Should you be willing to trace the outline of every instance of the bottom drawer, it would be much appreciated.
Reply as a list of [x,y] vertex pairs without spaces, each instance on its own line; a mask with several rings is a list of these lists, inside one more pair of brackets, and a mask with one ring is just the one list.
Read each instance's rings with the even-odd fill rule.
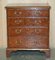
[[24,36],[19,36],[17,37],[9,37],[8,43],[8,47],[11,48],[17,48],[21,49],[22,48],[26,49],[26,48],[30,49],[34,48],[33,49],[39,48],[43,49],[41,48],[49,48],[49,44],[48,37],[43,37],[39,36],[41,37],[33,36],[26,37]]

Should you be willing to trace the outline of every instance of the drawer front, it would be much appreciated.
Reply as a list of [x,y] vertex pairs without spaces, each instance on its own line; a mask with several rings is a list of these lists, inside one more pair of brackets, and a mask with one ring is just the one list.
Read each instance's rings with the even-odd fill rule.
[[49,40],[48,42],[48,37],[44,37],[43,35],[43,37],[33,36],[23,37],[25,36],[20,36],[16,37],[9,37],[8,44],[9,49],[10,48],[14,48],[12,47],[17,48],[48,48],[49,44],[48,45]]
[[17,37],[9,37],[8,40],[8,47],[13,48],[22,48],[26,47],[24,43],[26,43],[24,37],[20,36],[22,37],[19,36]]
[[8,18],[8,26],[24,26],[25,24],[25,22],[23,18]]
[[8,31],[9,36],[13,36],[24,35],[48,35],[48,28],[18,28],[14,27],[10,27],[9,26]]
[[47,26],[48,28],[49,22],[48,18],[8,18],[8,26]]
[[47,26],[48,27],[49,22],[48,18],[29,18],[25,19],[25,22],[26,26]]
[[8,17],[18,17],[16,16],[21,17],[34,17],[41,16],[45,17],[43,16],[48,16],[49,14],[48,15],[48,10],[39,10],[33,9],[35,10],[29,9],[30,10],[25,9],[27,10],[23,9],[11,9],[13,8],[7,10]]

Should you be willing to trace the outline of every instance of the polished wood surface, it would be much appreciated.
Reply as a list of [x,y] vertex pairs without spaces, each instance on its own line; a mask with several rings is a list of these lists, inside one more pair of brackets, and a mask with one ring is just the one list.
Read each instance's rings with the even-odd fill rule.
[[[31,17],[44,16],[48,16],[48,10],[40,10],[32,9],[24,10],[26,9],[21,9],[17,8],[19,9],[8,9],[7,11],[8,17],[18,17],[16,16],[21,17]],[[44,14],[43,15],[43,13],[44,13]]]
[[[44,49],[49,49],[49,12],[50,6],[41,6],[37,5],[39,6],[33,5],[35,6],[7,6],[6,8],[7,16],[7,51],[8,51],[7,54],[10,54],[10,52],[12,50],[8,50],[9,49],[13,49],[14,47],[17,51],[17,48],[19,50],[20,49],[24,50],[22,49],[41,49],[39,50]],[[43,52],[46,52],[46,56],[48,54],[49,55],[46,51]]]
[[27,36],[25,35],[32,35],[30,36],[35,35],[50,35],[48,33],[48,31],[49,33],[48,28],[21,28],[13,27],[9,27],[8,30],[8,35],[10,36],[14,36],[23,35]]
[[20,18],[16,17],[10,17],[12,18],[8,17],[8,26],[43,26],[48,27],[49,23],[48,17],[44,18],[39,18],[41,17],[37,18],[34,17],[33,19],[31,16],[31,18],[27,18],[23,17],[25,18],[20,17],[22,18],[18,17]]
[[41,37],[43,36],[18,36],[16,37],[9,37],[8,44],[9,48],[14,48],[12,47],[17,48],[22,49],[20,48],[26,49],[30,48],[30,49],[43,48],[43,49],[46,48],[50,48],[48,46],[49,40],[48,42],[48,37],[46,36]]

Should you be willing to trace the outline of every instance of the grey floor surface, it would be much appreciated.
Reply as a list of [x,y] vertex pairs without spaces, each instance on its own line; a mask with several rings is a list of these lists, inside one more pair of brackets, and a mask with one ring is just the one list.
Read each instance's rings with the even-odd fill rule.
[[[0,49],[0,60],[8,60],[6,57],[6,49]],[[45,60],[55,60],[55,49],[51,49],[51,57],[48,59]]]

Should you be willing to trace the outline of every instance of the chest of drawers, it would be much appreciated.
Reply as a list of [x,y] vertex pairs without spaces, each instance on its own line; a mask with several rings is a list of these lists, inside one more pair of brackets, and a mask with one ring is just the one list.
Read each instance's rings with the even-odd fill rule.
[[28,6],[24,5],[26,6],[21,5],[23,6],[16,5],[18,6],[14,6],[10,5],[12,6],[8,6],[6,7],[7,17],[7,57],[9,55],[11,51],[22,50],[37,50],[44,51],[48,57],[49,55],[49,49],[50,51],[49,46],[49,14],[50,6],[43,6],[45,5],[41,6],[42,5],[38,6],[36,5],[32,6]]

